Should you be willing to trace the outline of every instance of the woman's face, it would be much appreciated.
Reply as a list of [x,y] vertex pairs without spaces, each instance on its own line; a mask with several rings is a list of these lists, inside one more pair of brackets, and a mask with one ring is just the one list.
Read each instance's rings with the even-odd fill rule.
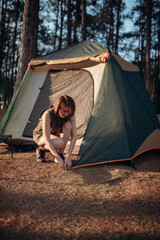
[[71,113],[71,108],[67,106],[63,103],[61,103],[60,106],[59,111],[59,115],[61,118],[65,118],[69,116]]

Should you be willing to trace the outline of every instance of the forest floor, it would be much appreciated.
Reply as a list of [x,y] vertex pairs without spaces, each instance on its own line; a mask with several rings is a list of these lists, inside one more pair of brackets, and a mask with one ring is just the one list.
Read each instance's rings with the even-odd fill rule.
[[[129,166],[128,162],[110,163],[89,167],[74,169],[62,171],[54,161],[50,153],[46,153],[46,163],[38,163],[35,159],[35,151],[21,152],[15,152],[12,159],[11,154],[4,143],[0,143],[0,240],[62,240],[64,239],[71,240],[160,240],[160,150],[149,151],[135,158],[134,162],[137,169],[136,170]],[[72,160],[75,161],[77,155],[72,155]]]
[[[34,151],[27,152],[15,153],[13,160],[5,144],[0,144],[0,221],[0,239],[38,240],[71,239],[76,240],[80,239],[85,240],[97,239],[102,240],[145,240],[160,239],[160,151],[156,150],[145,153],[134,160],[137,170],[135,170],[126,163],[122,162],[75,169],[64,171],[59,168],[57,164],[53,162],[52,156],[48,153],[46,155],[47,163],[36,163]],[[71,159],[75,160],[75,154]]]

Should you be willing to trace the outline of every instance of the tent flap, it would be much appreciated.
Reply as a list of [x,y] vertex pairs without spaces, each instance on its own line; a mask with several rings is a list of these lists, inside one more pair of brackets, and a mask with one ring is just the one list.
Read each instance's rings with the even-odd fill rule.
[[[27,81],[31,74],[33,70],[34,69],[28,68],[25,75],[24,76],[23,80],[19,88],[10,104],[5,115],[4,116],[1,122],[0,123],[0,134],[2,134],[6,126],[11,114],[12,114],[12,112],[15,106],[17,101],[21,96],[21,92],[27,82]],[[12,134],[11,132],[10,134]]]
[[[151,105],[149,97],[145,88],[142,83],[139,72],[123,71],[121,67],[113,56],[106,64],[97,99],[93,109],[93,112],[88,125],[84,138],[82,142],[77,160],[74,166],[88,165],[118,160],[131,159],[139,148],[150,134],[160,127],[160,125],[155,112]],[[160,138],[159,140],[159,148],[160,146]]]

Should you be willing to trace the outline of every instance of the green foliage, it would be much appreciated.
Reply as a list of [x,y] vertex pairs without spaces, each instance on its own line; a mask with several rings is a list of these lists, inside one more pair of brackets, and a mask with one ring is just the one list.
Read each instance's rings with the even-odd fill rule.
[[[159,66],[159,62],[160,46],[160,41],[159,43],[160,37],[160,4],[155,0],[152,1],[153,5],[151,23],[151,47],[150,51],[151,67],[151,80],[152,78],[151,87],[151,91],[150,96],[153,101],[157,102],[158,103],[160,109],[160,77],[159,72],[160,70]],[[137,29],[136,35],[134,32],[134,36],[131,36],[131,39],[135,39],[134,40],[137,44],[134,46],[133,51],[135,51],[135,58],[134,62],[139,66],[144,81],[145,83],[145,75],[146,70],[145,63],[146,39],[146,8],[145,10],[146,5],[146,1],[144,0],[140,0],[136,1],[136,6],[132,9],[132,13],[134,17],[134,28]]]
[[[94,41],[103,46],[108,47],[111,51],[119,53],[121,57],[132,59],[133,62],[139,66],[143,77],[145,76],[145,57],[146,35],[146,23],[145,0],[137,0],[131,9],[127,8],[125,0],[88,0],[86,7],[86,21],[87,25],[86,34],[87,38]],[[0,68],[1,73],[0,84],[1,91],[5,92],[5,87],[9,95],[8,98],[11,99],[11,90],[14,84],[18,67],[18,61],[20,54],[20,50],[22,31],[23,12],[25,0],[7,0],[7,4],[4,4],[4,11],[0,8],[1,15],[0,22],[1,36],[5,41],[1,41],[2,47],[2,65]],[[51,51],[56,50],[60,47],[65,47],[67,44],[67,0],[61,0],[57,1],[51,0],[40,0],[39,17],[38,46],[38,55],[43,55]],[[151,98],[157,102],[160,94],[159,63],[159,58],[160,45],[159,41],[160,37],[160,6],[159,1],[153,0],[152,24],[151,49],[152,79],[152,84]],[[71,45],[75,41],[81,41],[82,37],[82,33],[81,19],[82,15],[81,8],[81,0],[71,0]],[[16,24],[16,6],[19,1],[18,12],[17,27]],[[132,25],[127,32],[126,21],[130,21]],[[14,39],[15,29],[16,28],[16,39]],[[76,6],[80,6],[77,13]],[[2,26],[2,19],[4,22],[4,26]],[[0,2],[0,6],[2,6],[2,0]]]
[[22,30],[22,17],[23,13],[24,3],[22,0],[9,0],[5,2],[2,6],[2,0],[1,3],[1,7],[0,11],[1,15],[0,22],[0,27],[1,25],[0,32],[1,43],[0,54],[0,63],[1,61],[0,68],[0,90],[2,95],[2,99],[5,101],[10,101],[12,96],[13,88],[16,77],[18,65],[18,60],[20,52],[19,51],[21,34]]

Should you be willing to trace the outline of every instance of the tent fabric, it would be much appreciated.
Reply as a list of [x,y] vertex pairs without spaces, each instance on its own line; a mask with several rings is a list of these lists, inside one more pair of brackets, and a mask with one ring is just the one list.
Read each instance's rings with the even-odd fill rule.
[[[33,130],[36,126],[41,113],[42,109],[46,109],[53,104],[56,100],[61,94],[61,93],[69,95],[74,99],[75,99],[75,103],[77,107],[76,114],[77,136],[77,138],[81,138],[84,134],[89,118],[92,112],[94,97],[93,84],[93,80],[90,73],[85,70],[67,70],[63,71],[49,71],[35,104],[24,131],[22,136],[32,137]],[[44,97],[49,94],[48,98]],[[75,91],[76,88],[79,91]]]
[[[16,95],[13,100],[14,104],[13,108],[11,108],[10,115],[7,122],[5,124],[3,130],[3,134],[7,135],[7,133],[11,133],[12,134],[13,142],[17,142],[20,144],[29,143],[34,140],[29,138],[28,139],[23,137],[22,135],[24,128],[24,127],[28,120],[28,118],[36,100],[41,88],[43,84],[44,79],[48,72],[44,71],[37,71],[32,69],[28,69],[27,72],[28,73],[26,77],[25,76],[20,87],[18,91],[19,92],[19,96],[17,99]],[[9,104],[9,108],[6,113],[7,114],[10,109],[10,105]],[[12,106],[12,101],[11,104]],[[1,122],[0,125],[1,127]]]
[[14,107],[21,96],[22,90],[24,89],[28,79],[30,76],[33,70],[28,68],[25,74],[21,85],[20,86],[20,87],[16,93],[7,110],[7,111],[4,116],[1,122],[0,123],[0,134],[2,134],[5,128],[6,124],[7,124],[9,119],[10,119],[11,114]]
[[[107,63],[105,68],[99,92],[93,110],[86,132],[82,143],[80,149],[78,158],[75,166],[78,165],[91,164],[104,161],[108,158],[113,160],[117,158],[114,156],[113,149],[116,149],[116,154],[121,156],[124,154],[122,145],[128,145],[123,135],[125,134],[123,130],[124,127],[123,122],[123,116],[120,101],[117,92],[116,86],[113,80],[114,75],[110,72],[111,64]],[[107,76],[105,80],[105,76]]]
[[149,150],[156,149],[160,149],[160,130],[158,129],[157,129],[153,131],[144,141],[142,145],[140,145],[140,146],[134,155],[134,157],[137,156],[142,153]]
[[[42,91],[44,82],[48,73],[48,70],[41,68],[38,67],[33,70],[32,69],[32,73],[30,77],[27,81],[27,85],[22,90],[21,95],[24,97],[21,97],[14,107],[14,109],[4,130],[4,134],[6,134],[12,132],[14,142],[25,143],[27,144],[33,140],[29,135],[24,132],[24,128],[25,128],[27,124],[32,126],[29,116],[30,116],[36,101],[41,91]],[[104,68],[104,63],[100,63],[93,66],[88,66],[88,62],[85,66],[84,71],[86,71],[92,76],[94,83],[93,82],[94,89],[94,93],[93,94],[94,98],[94,102],[97,94],[97,88],[99,87]],[[38,114],[44,110],[43,105],[39,104],[40,112],[39,110]],[[45,97],[44,98],[46,102],[46,98],[50,96],[49,95],[50,92],[49,89]],[[81,94],[80,95],[78,91],[76,91],[77,96],[74,98],[80,98]],[[80,104],[77,104],[76,109],[77,113],[79,106],[80,108]],[[77,140],[76,144],[80,145],[81,141]],[[61,95],[65,92],[60,91]],[[38,124],[38,120],[39,114],[37,118],[37,122]],[[83,125],[84,125],[88,124],[84,122]],[[85,88],[81,90],[83,91],[87,88]],[[79,78],[77,78],[78,82]],[[67,70],[63,71],[64,72]],[[49,99],[48,102],[49,104]],[[83,107],[84,109],[84,104]],[[85,110],[81,111],[82,112]],[[78,127],[78,122],[77,125]],[[32,135],[31,131],[30,132]]]
[[[118,160],[131,159],[139,147],[144,141],[155,129],[160,128],[160,125],[153,108],[151,106],[151,102],[147,93],[141,80],[139,71],[137,72],[124,72],[114,57],[113,56],[106,65],[100,88],[100,90],[94,106],[92,115],[89,122],[84,138],[82,142],[77,160],[74,166],[78,166],[91,165],[104,162]],[[159,142],[158,146],[160,147],[160,137]]]
[[36,58],[31,61],[31,65],[33,62],[33,64],[37,62],[35,61],[46,61],[46,62],[50,60],[52,61],[55,60],[61,60],[61,62],[63,62],[67,59],[73,59],[74,62],[76,59],[77,58],[91,57],[99,55],[103,53],[107,53],[109,52],[108,49],[102,47],[88,40],[86,40],[74,45],[61,50],[55,51],[51,53],[44,56],[41,56]]
[[[158,127],[159,127],[159,122],[155,114],[150,105],[150,100],[147,91],[142,91],[142,95],[140,94],[139,89],[142,89],[142,82],[140,78],[139,72],[135,73],[131,73],[135,76],[127,78],[128,75],[122,72],[121,67],[120,69],[119,64],[116,63],[114,57],[113,59],[113,63],[112,63],[114,75],[116,75],[114,77],[121,100],[123,108],[123,112],[125,117],[125,126],[127,137],[127,141],[129,146],[130,152],[129,157],[131,157],[138,148],[138,147],[146,138],[152,132]],[[145,106],[147,107],[144,107],[144,100],[145,102]],[[138,85],[139,83],[139,87],[138,89]]]
[[[158,120],[154,109],[144,85],[141,79],[138,67],[128,62],[107,49],[87,40],[70,47],[33,59],[30,64],[22,83],[17,93],[11,103],[3,119],[0,124],[0,134],[7,135],[12,134],[13,143],[17,144],[26,144],[33,143],[32,132],[37,123],[42,111],[52,105],[57,97],[63,94],[71,95],[74,99],[76,103],[76,122],[78,134],[78,138],[83,137],[83,139],[77,139],[77,144],[81,142],[79,154],[74,168],[90,165],[116,161],[128,160],[149,149],[160,148],[160,124]],[[101,58],[107,56],[109,52],[110,54],[107,62],[101,62]]]
[[136,65],[132,64],[125,60],[121,58],[121,57],[114,53],[112,53],[112,55],[116,60],[122,69],[126,71],[139,72],[139,69]]
[[61,65],[61,69],[66,67],[67,69],[67,65],[70,68],[72,64],[73,65],[77,63],[82,63],[87,61],[91,64],[94,64],[90,62],[101,62],[101,57],[105,56],[108,51],[108,50],[102,47],[101,47],[90,41],[87,40],[78,44],[64,49],[66,50],[60,50],[56,52],[54,52],[42,57],[34,59],[30,62],[30,66],[33,67],[41,66],[46,65],[50,65],[54,66],[54,70],[55,68],[58,69]]

